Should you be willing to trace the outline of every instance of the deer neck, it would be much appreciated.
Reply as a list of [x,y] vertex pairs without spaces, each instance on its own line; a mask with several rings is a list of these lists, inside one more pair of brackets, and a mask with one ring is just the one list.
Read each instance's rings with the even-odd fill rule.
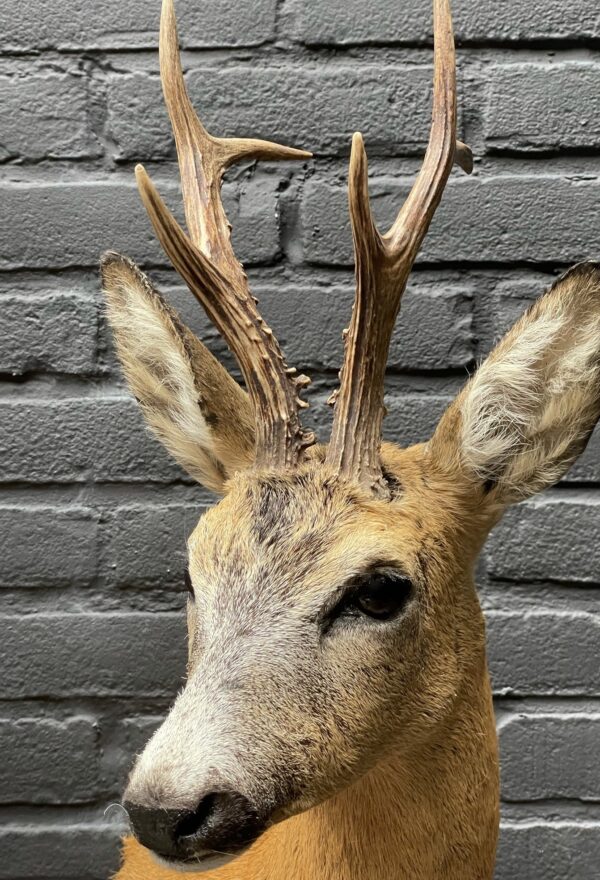
[[232,874],[217,872],[220,880],[307,880],[485,880],[492,877],[498,825],[498,776],[497,745],[489,680],[484,658],[482,666],[457,704],[453,716],[410,762],[395,751],[351,787],[317,807],[276,826],[264,836]]

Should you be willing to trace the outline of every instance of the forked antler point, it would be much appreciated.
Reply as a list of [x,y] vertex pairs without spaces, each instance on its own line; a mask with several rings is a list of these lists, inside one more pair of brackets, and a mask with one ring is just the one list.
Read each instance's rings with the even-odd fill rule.
[[221,200],[221,184],[224,171],[235,162],[247,159],[305,160],[311,157],[310,152],[256,139],[214,137],[207,132],[195,112],[188,95],[181,65],[173,0],[163,0],[160,29],[160,66],[164,97],[172,125],[178,156],[187,229],[186,234],[165,204],[142,165],[136,166],[136,177],[140,194],[160,243],[176,269],[199,301],[237,359],[255,410],[256,424],[256,467],[291,467],[298,463],[304,449],[316,442],[312,432],[305,432],[300,424],[299,410],[307,406],[298,393],[307,383],[307,376],[297,376],[286,364],[276,339],[256,308],[256,300],[250,294],[246,275],[232,248],[229,225]]
[[346,338],[344,361],[341,372],[339,392],[333,395],[334,419],[326,460],[338,474],[356,480],[383,497],[388,494],[380,463],[381,426],[384,413],[384,376],[391,336],[409,274],[437,206],[454,162],[470,174],[474,163],[470,149],[456,138],[456,69],[452,23],[449,0],[433,0],[434,24],[434,81],[431,131],[423,164],[409,195],[388,232],[382,235],[374,223],[369,199],[367,160],[362,135],[354,133],[350,158],[348,196],[355,257],[356,295],[350,324]]

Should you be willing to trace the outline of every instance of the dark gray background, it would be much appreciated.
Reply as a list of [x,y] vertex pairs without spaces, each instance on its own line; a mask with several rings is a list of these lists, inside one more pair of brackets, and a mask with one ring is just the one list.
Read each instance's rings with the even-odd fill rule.
[[[217,352],[222,348],[165,262],[137,197],[132,172],[142,160],[179,211],[176,165],[157,75],[158,0],[4,0],[0,10],[0,226],[0,444],[4,490],[0,510],[1,653],[5,656],[0,681],[0,880],[104,880],[117,860],[118,811],[103,813],[119,797],[127,766],[167,707],[184,674],[183,570],[184,541],[209,497],[191,483],[145,433],[135,406],[121,383],[101,311],[96,264],[101,251],[114,246],[140,262]],[[388,224],[419,164],[428,130],[431,69],[430,2],[420,0],[178,0],[188,86],[208,125],[219,133],[269,137],[314,150],[316,159],[303,165],[245,166],[231,174],[225,189],[238,252],[290,359],[313,375],[313,420],[328,423],[324,399],[335,378],[352,290],[351,246],[346,207],[346,165],[351,132],[362,129],[369,151],[375,212]],[[455,0],[459,52],[460,132],[477,156],[473,178],[453,175],[410,285],[389,361],[387,436],[406,443],[425,438],[469,371],[516,316],[571,262],[600,255],[600,15],[595,0]],[[599,436],[559,487],[509,513],[486,547],[478,574],[488,625],[502,752],[503,827],[497,876],[501,880],[598,880],[600,867],[600,441]]]

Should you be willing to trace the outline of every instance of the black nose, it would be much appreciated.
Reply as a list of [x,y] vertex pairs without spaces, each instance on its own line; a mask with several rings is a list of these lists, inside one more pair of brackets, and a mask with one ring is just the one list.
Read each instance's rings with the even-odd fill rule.
[[260,835],[265,825],[247,798],[236,792],[213,792],[203,797],[195,810],[177,810],[145,806],[125,801],[124,806],[128,812],[133,831],[140,843],[164,858],[179,860],[196,858],[204,852],[214,852],[235,854],[251,843]]

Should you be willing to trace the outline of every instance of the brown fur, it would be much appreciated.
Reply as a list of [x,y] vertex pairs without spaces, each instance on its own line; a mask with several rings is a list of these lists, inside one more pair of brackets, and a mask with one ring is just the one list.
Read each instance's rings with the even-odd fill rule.
[[125,375],[150,427],[175,458],[189,473],[215,492],[221,492],[228,475],[249,465],[253,459],[254,439],[254,416],[248,397],[216,359],[184,324],[133,263],[119,254],[106,253],[102,262],[102,278],[107,300],[107,313],[113,328],[117,350]]
[[[508,503],[558,480],[584,446],[600,412],[600,271],[591,264],[568,273],[513,328],[447,411],[431,441],[403,450],[386,443],[382,449],[382,472],[394,476],[392,501],[376,498],[359,486],[335,477],[324,462],[324,447],[314,448],[294,472],[238,469],[222,487],[226,497],[202,517],[189,541],[189,563],[196,601],[189,604],[189,677],[168,718],[138,759],[128,786],[128,800],[171,808],[193,808],[205,786],[224,779],[256,804],[271,809],[274,823],[244,855],[203,877],[225,880],[481,880],[492,878],[498,823],[498,767],[494,718],[485,655],[485,629],[471,573],[482,544]],[[355,624],[323,637],[314,622],[339,587],[372,563],[384,561],[409,575],[415,594],[397,625]],[[107,282],[128,294],[123,300],[110,291],[112,325],[138,398],[147,399],[146,372],[138,369],[123,311],[133,301],[138,319],[164,320],[164,344],[180,352],[183,329],[141,276],[126,266]],[[181,874],[160,867],[132,838],[126,840],[119,880],[173,880]],[[201,447],[190,469],[208,484],[212,470]],[[212,399],[217,406],[222,368],[211,363]],[[162,362],[197,375],[192,356]],[[230,439],[239,427],[222,411],[217,422]],[[180,388],[190,377],[162,375],[161,386]],[[211,455],[231,459],[213,433]],[[176,445],[165,419],[163,440],[170,449]],[[525,387],[518,370],[529,370]],[[240,389],[233,392],[245,411]]]

